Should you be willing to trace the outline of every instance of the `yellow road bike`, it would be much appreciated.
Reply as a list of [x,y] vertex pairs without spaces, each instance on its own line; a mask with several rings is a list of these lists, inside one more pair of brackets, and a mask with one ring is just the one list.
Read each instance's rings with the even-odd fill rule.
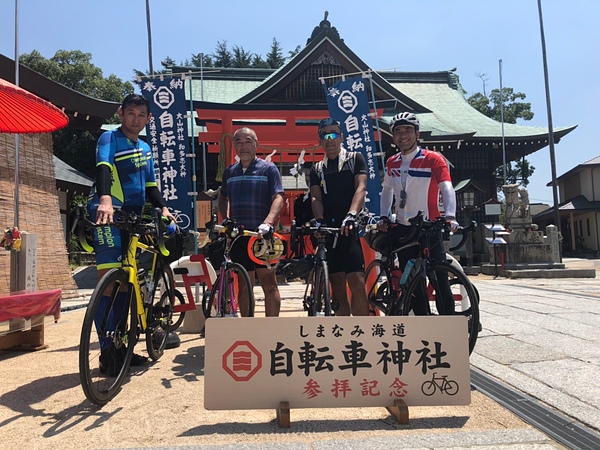
[[[89,301],[82,327],[79,352],[79,371],[81,384],[86,397],[95,405],[104,405],[117,394],[129,370],[134,348],[141,335],[145,334],[147,353],[152,360],[158,360],[163,354],[172,323],[175,297],[174,275],[166,257],[170,254],[165,245],[167,226],[160,216],[160,210],[155,210],[153,220],[149,221],[135,214],[126,214],[116,210],[113,226],[127,232],[129,239],[123,258],[122,267],[110,269],[98,283]],[[85,238],[85,232],[99,226],[85,218],[85,209],[80,205],[73,230],[77,228],[81,245],[89,251],[90,247]]]

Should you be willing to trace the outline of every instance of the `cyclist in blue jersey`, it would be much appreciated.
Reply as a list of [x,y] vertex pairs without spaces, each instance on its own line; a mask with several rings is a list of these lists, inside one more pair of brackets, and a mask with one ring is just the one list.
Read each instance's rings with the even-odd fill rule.
[[[98,223],[105,226],[95,228],[94,243],[98,280],[111,268],[121,267],[123,252],[128,243],[128,237],[125,232],[110,225],[113,221],[113,206],[119,206],[125,211],[131,211],[140,214],[147,199],[155,206],[162,209],[162,215],[173,219],[158,188],[155,176],[151,149],[148,144],[139,138],[139,134],[145,127],[151,118],[149,101],[140,95],[130,94],[123,101],[118,110],[121,126],[117,129],[103,133],[98,140],[96,150],[96,177],[87,205],[90,217]],[[107,367],[108,363],[120,360],[113,355],[118,352],[109,338],[100,337],[102,352],[100,359],[101,370],[111,373],[118,372],[119,367]],[[131,365],[139,365],[145,363],[148,358],[134,354]],[[97,320],[104,318],[105,308],[99,307]],[[123,309],[127,302],[126,294],[122,293]]]

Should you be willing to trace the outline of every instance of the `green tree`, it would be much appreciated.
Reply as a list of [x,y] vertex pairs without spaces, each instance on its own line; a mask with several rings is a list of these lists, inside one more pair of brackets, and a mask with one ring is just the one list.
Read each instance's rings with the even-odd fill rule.
[[285,59],[283,55],[281,45],[276,38],[273,38],[271,49],[266,58],[266,62],[268,63],[270,68],[275,69],[279,68],[285,63]]
[[226,40],[222,41],[219,41],[215,50],[215,54],[211,55],[214,60],[214,67],[224,67],[222,68],[232,67],[233,57],[232,53],[229,51]]
[[[506,180],[508,184],[520,184],[523,186],[528,186],[530,177],[534,174],[535,167],[530,164],[529,161],[524,158],[514,162],[510,162],[506,164]],[[503,166],[500,166],[496,171],[497,187],[500,192],[501,187],[504,182]]]
[[530,120],[535,116],[531,109],[531,103],[517,101],[526,99],[526,94],[519,92],[514,92],[513,88],[507,87],[503,87],[501,96],[500,89],[493,89],[488,97],[480,93],[476,93],[467,99],[469,103],[473,107],[494,120],[500,122],[503,114],[504,122],[513,124],[517,123],[517,119]]
[[213,61],[210,55],[208,55],[203,53],[199,53],[197,54],[192,54],[191,60],[189,65],[197,67],[213,67],[214,65]]
[[288,58],[291,59],[299,53],[300,53],[301,49],[301,47],[299,44],[294,50],[290,51],[288,51]]
[[136,81],[133,82],[141,88],[143,81],[148,78],[151,78],[151,74],[152,76],[161,75],[159,74],[170,75],[172,72],[172,66],[176,64],[175,60],[168,56],[160,62],[164,69],[159,70],[155,70],[152,75],[149,70],[143,71],[136,69],[132,69],[136,77]]
[[255,68],[270,68],[269,64],[263,59],[261,55],[257,54],[254,54],[252,61],[252,67]]
[[[30,53],[21,55],[19,59],[22,64],[63,85],[91,97],[108,101],[120,102],[128,94],[134,92],[134,86],[129,82],[124,82],[112,73],[108,78],[104,78],[102,70],[91,63],[92,54],[79,51],[58,50],[54,56],[48,59],[35,50]],[[53,142],[54,154],[65,162],[88,176],[93,177],[95,170],[95,149],[96,137],[89,132],[68,126],[53,133]],[[111,123],[119,123],[116,115],[111,119]]]
[[104,78],[102,70],[91,63],[92,55],[77,50],[73,51],[60,50],[56,52],[54,56],[48,59],[44,58],[38,51],[34,50],[30,53],[21,55],[19,59],[21,63],[57,82],[78,92],[98,99],[110,101],[119,101],[126,95],[134,91],[133,85],[129,82],[124,82],[112,73],[108,78]]
[[[472,95],[467,99],[468,103],[474,108],[483,114],[499,122],[503,119],[505,123],[516,124],[517,119],[530,120],[535,116],[531,109],[531,104],[518,101],[526,98],[526,94],[519,92],[514,92],[513,88],[503,86],[501,95],[500,89],[493,89],[490,93],[489,97],[479,92]],[[528,186],[530,178],[534,172],[535,167],[529,164],[528,160],[524,159],[513,162],[506,163],[506,175],[507,183],[512,184],[518,183],[524,186]],[[496,169],[498,190],[500,191],[504,180],[503,165]],[[482,80],[484,93],[485,91],[485,85],[484,74],[479,75]]]
[[233,48],[233,54],[232,67],[241,68],[248,68],[252,66],[253,57],[252,53],[247,51],[242,47],[236,45]]

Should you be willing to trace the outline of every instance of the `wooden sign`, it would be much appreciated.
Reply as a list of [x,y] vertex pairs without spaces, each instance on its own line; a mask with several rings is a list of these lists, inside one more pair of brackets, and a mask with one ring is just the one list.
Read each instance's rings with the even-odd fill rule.
[[408,406],[421,405],[465,405],[470,403],[470,378],[468,350],[467,320],[464,316],[394,317],[369,317],[211,318],[205,322],[205,409],[278,409],[281,402],[289,402],[290,408],[379,406],[390,407],[397,400],[403,400]]

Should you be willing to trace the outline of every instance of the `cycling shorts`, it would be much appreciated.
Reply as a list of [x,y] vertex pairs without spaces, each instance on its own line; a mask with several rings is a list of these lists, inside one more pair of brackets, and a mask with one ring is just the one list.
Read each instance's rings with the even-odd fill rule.
[[[330,236],[327,246],[327,256],[328,270],[330,274],[341,272],[347,273],[358,272],[364,272],[365,266],[364,258],[362,248],[358,237],[356,233],[352,233],[350,236],[338,235],[335,243],[335,236]],[[333,248],[333,242],[337,245]]]

